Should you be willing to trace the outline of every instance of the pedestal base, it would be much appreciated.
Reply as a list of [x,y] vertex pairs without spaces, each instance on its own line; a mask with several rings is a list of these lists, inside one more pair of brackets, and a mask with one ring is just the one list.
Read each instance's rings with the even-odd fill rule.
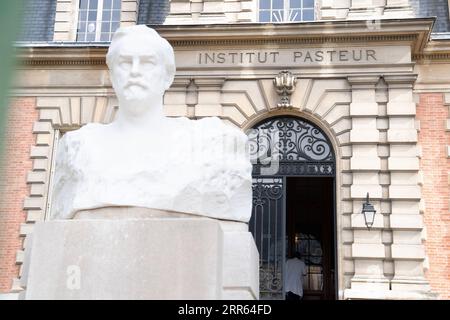
[[344,299],[353,300],[434,300],[438,299],[438,295],[434,293],[430,292],[420,291],[406,291],[384,290],[367,290],[349,289],[344,290]]
[[67,220],[43,222],[36,224],[33,234],[31,250],[26,252],[22,281],[22,286],[26,287],[25,299],[259,299],[259,261],[257,248],[246,224],[205,218],[156,218],[152,219],[89,220]]

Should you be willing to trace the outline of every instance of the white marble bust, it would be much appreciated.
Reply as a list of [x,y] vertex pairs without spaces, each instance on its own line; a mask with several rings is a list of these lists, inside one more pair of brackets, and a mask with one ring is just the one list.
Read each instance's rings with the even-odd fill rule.
[[152,29],[142,25],[117,29],[106,57],[113,86],[119,102],[119,107],[115,120],[109,124],[90,123],[75,131],[67,132],[60,141],[57,151],[51,214],[52,219],[69,219],[86,210],[101,208],[128,207],[147,208],[168,212],[184,213],[221,219],[248,222],[251,214],[252,197],[251,182],[251,164],[245,148],[247,137],[241,130],[225,123],[216,117],[193,120],[185,118],[168,118],[163,115],[163,94],[171,85],[175,72],[175,62],[172,46]]

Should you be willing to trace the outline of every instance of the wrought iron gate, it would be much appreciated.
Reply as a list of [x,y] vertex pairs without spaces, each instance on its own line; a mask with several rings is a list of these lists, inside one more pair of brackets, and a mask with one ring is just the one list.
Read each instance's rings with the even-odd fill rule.
[[248,132],[250,153],[253,164],[253,203],[252,216],[249,223],[249,228],[253,235],[260,255],[260,299],[284,299],[283,273],[286,256],[286,210],[285,206],[286,194],[286,177],[293,176],[335,176],[335,158],[331,144],[322,130],[306,120],[288,116],[284,116],[269,119],[257,125]]

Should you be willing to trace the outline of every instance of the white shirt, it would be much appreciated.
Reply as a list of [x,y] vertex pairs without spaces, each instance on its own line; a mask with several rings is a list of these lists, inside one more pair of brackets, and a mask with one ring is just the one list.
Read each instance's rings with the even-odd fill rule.
[[286,265],[285,288],[285,292],[289,292],[289,291],[302,297],[303,295],[303,276],[307,274],[306,266],[304,262],[297,258],[294,258],[287,260]]

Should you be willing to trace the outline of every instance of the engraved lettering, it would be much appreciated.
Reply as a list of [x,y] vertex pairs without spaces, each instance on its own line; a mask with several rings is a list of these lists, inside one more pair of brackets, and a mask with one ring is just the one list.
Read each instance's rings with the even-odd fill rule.
[[279,60],[287,55],[291,55],[293,63],[307,64],[325,62],[329,63],[344,62],[371,62],[378,61],[377,56],[377,51],[373,49],[356,49],[339,49],[321,50],[315,49],[291,51],[284,49],[277,51],[260,51],[256,50],[252,51],[236,52],[221,51],[217,52],[198,52],[196,58],[198,65],[225,64],[265,64],[270,63],[277,64],[285,61]]
[[261,59],[262,54],[260,51],[258,54],[258,62],[261,63],[266,63],[267,61],[267,52],[264,52],[264,59],[265,60]]
[[353,50],[353,60],[356,61],[361,61],[362,57],[362,50],[359,50],[359,56],[356,55],[358,54],[356,54],[358,50]]
[[323,53],[324,55],[324,52],[320,50],[318,51],[316,51],[315,56],[316,61],[318,62],[322,62],[324,58]]
[[205,64],[209,63],[208,62],[209,59],[211,62],[212,63],[216,62],[215,61],[215,53],[211,53],[213,54],[211,55],[207,53],[205,53]]
[[252,63],[252,57],[256,54],[254,52],[250,52],[248,53],[247,54],[247,55],[249,59],[249,63]]
[[234,65],[235,61],[235,57],[239,54],[237,53],[233,52],[228,54],[232,57],[232,62]]
[[333,54],[336,54],[336,51],[334,50],[329,50],[325,52],[329,53],[330,60],[331,62],[335,61],[333,59]]
[[375,56],[376,53],[375,50],[367,50],[366,54],[367,56],[367,61],[369,61],[369,57],[370,57],[375,61],[377,60]]
[[301,58],[303,54],[302,52],[296,52],[298,51],[294,52],[294,62],[296,62],[298,61],[296,60]]
[[279,52],[271,52],[268,54],[272,55],[273,59],[273,63],[276,63],[277,57],[279,54]]
[[223,64],[225,61],[225,53],[218,53],[217,56],[217,63]]
[[348,52],[347,50],[343,50],[339,52],[339,57],[340,61],[348,61]]

